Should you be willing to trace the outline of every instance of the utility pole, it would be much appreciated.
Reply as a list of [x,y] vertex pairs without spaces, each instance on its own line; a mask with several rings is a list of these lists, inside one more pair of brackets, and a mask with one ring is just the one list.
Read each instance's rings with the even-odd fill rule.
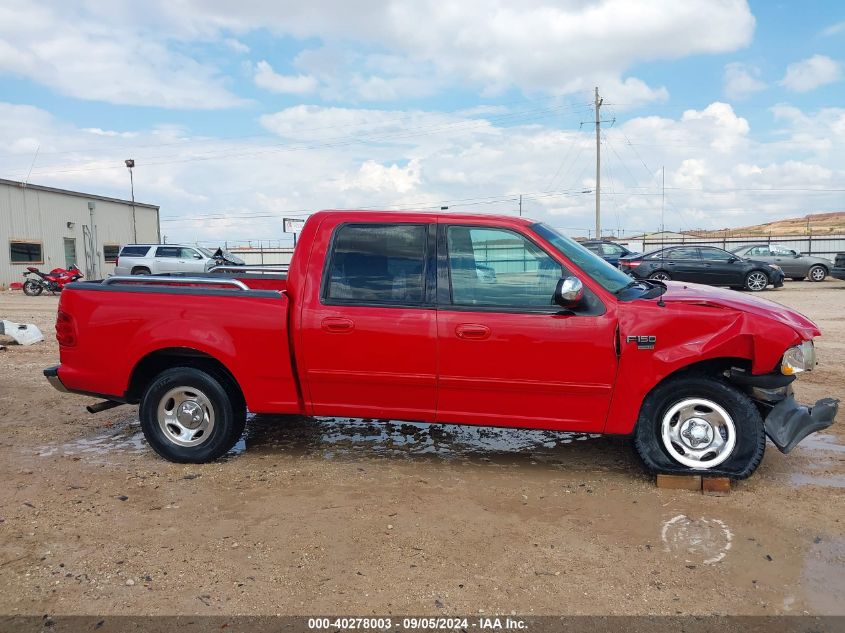
[[596,143],[596,165],[595,204],[596,212],[595,223],[596,239],[601,239],[600,201],[600,127],[601,123],[600,116],[600,110],[603,100],[599,95],[599,90],[597,86],[595,89],[595,121]]
[[134,185],[133,168],[135,167],[135,163],[134,159],[126,159],[124,162],[129,171],[130,177],[132,211],[133,243],[137,243],[137,233],[136,214],[134,194]]
[[519,197],[519,217],[522,217],[522,194],[520,194]]

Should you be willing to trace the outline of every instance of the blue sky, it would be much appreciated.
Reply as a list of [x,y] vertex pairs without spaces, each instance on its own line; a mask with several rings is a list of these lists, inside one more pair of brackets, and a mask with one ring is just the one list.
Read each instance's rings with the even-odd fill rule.
[[[845,208],[845,5],[839,2],[746,2],[742,0],[668,0],[472,1],[449,5],[428,0],[294,3],[265,0],[114,3],[0,0],[0,141],[0,176],[125,197],[128,179],[121,161],[136,158],[136,197],[162,205],[165,234],[183,240],[281,239],[280,217],[330,207],[452,208],[465,211],[512,213],[521,192],[529,214],[581,235],[592,227],[595,148],[589,105],[596,84],[605,100],[603,154],[602,192],[608,231],[625,232],[656,228],[663,221],[671,228],[720,228]],[[659,179],[665,167],[667,211],[659,212]]]

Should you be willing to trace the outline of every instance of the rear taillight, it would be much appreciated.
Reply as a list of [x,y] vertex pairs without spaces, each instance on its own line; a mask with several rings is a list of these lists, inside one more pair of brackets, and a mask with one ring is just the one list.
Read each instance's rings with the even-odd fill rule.
[[76,332],[75,323],[73,317],[67,313],[59,310],[57,314],[56,327],[56,338],[60,346],[69,347],[76,345]]
[[620,266],[631,267],[631,268],[639,266],[642,262],[638,260],[628,261],[624,260],[620,260],[619,263]]

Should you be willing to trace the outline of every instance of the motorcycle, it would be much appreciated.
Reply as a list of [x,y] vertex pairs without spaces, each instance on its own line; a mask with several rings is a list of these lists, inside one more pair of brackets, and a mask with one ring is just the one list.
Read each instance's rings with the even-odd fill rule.
[[[45,290],[52,293],[60,292],[67,284],[83,278],[81,271],[74,263],[68,269],[56,268],[48,273],[43,273],[35,267],[29,266],[23,274],[26,279],[23,285],[23,290],[26,295],[31,296],[37,296],[43,293]],[[29,276],[34,274],[34,278]]]

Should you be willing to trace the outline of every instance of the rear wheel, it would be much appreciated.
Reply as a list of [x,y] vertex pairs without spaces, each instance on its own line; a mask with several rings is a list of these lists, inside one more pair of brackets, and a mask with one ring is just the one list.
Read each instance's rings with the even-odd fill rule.
[[134,275],[150,275],[150,271],[148,268],[142,267],[137,267],[133,269],[132,268],[131,274]]
[[202,463],[211,461],[223,455],[231,449],[243,433],[246,419],[246,409],[239,391],[226,376],[213,374],[191,367],[177,367],[164,371],[155,378],[145,391],[139,410],[142,429],[147,440],[156,453],[170,461],[182,463]]
[[754,292],[765,290],[769,283],[769,279],[765,272],[758,270],[753,270],[746,275],[744,287],[748,290]]
[[43,291],[43,286],[35,280],[28,279],[24,282],[23,287],[23,291],[26,295],[31,296],[36,296],[40,295]]
[[666,381],[653,390],[643,403],[635,433],[635,448],[648,468],[655,472],[725,475],[738,479],[746,478],[757,469],[766,448],[762,417],[749,397],[727,382],[710,376],[692,374]]
[[808,273],[808,277],[811,281],[815,282],[819,282],[824,281],[827,275],[827,271],[825,267],[821,265],[814,265],[809,269]]
[[665,271],[659,270],[648,275],[648,279],[654,280],[665,281],[671,280],[671,276]]

